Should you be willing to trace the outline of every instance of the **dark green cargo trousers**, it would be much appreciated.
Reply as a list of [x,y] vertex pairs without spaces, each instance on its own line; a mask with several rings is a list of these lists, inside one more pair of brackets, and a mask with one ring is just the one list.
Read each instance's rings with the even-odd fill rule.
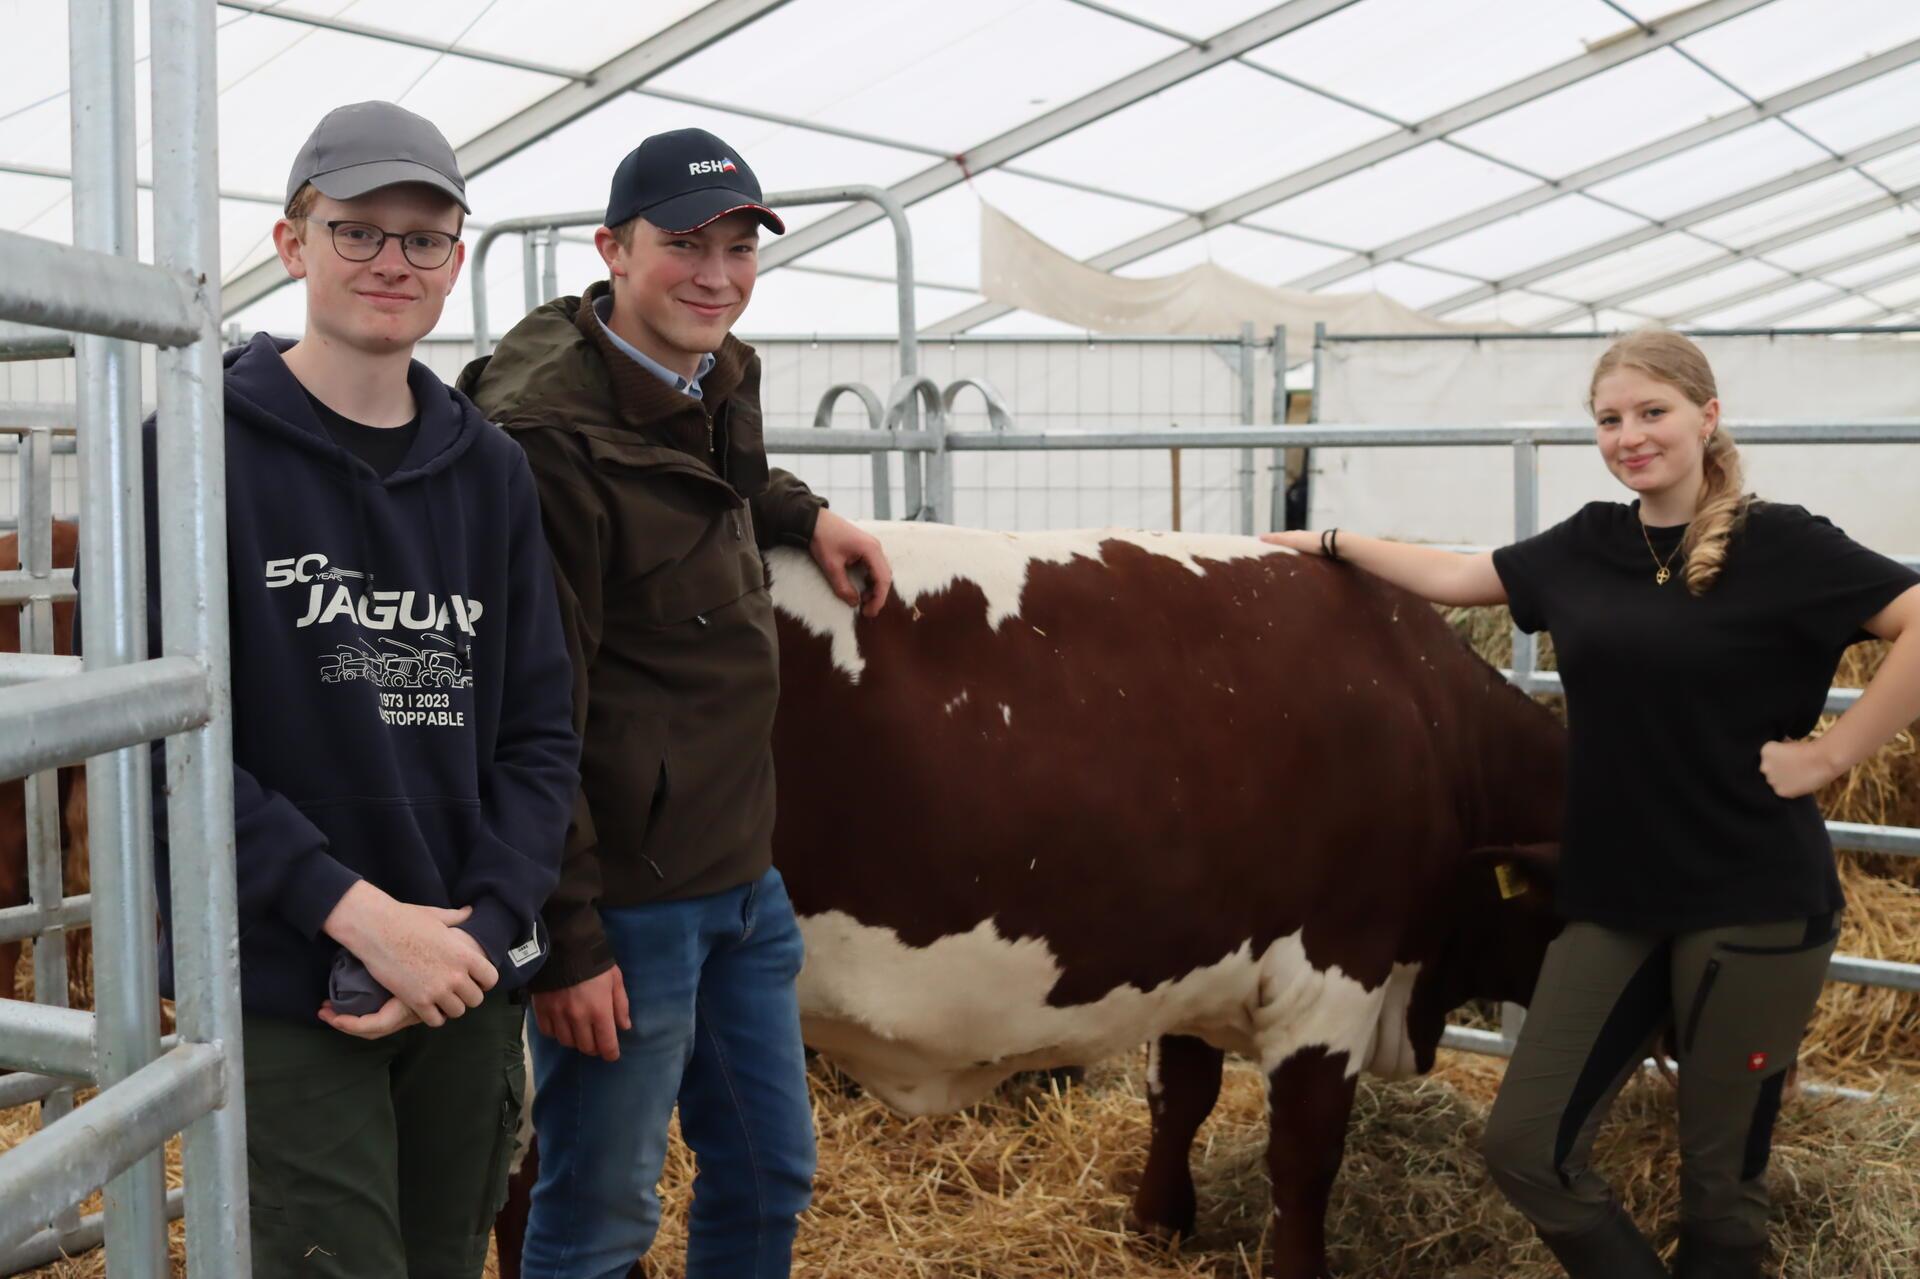
[[417,1025],[377,1041],[361,1040],[323,1025],[250,1017],[244,1021],[245,1091],[253,1265],[255,1279],[477,1279],[482,1272],[493,1215],[502,1203],[524,1091],[522,1005],[499,993],[438,1029]]
[[1485,1133],[1484,1150],[1495,1182],[1544,1235],[1577,1236],[1602,1224],[1613,1210],[1609,1187],[1587,1164],[1595,1134],[1618,1093],[1670,1024],[1675,1030],[1680,1063],[1678,1108],[1683,1225],[1689,1236],[1727,1247],[1761,1246],[1767,1240],[1768,1212],[1765,1172],[1785,1078],[1818,997],[1837,938],[1837,919],[1824,917],[1724,928],[1672,936],[1642,935],[1575,922],[1550,947],[1536,992]]

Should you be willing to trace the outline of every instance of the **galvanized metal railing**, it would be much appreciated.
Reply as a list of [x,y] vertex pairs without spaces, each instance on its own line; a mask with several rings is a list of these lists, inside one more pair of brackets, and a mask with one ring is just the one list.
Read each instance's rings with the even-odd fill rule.
[[[214,8],[213,0],[152,0],[151,60],[155,265],[136,260],[133,7],[115,0],[69,0],[75,247],[0,231],[0,346],[16,357],[76,356],[83,509],[82,664],[51,656],[52,603],[73,588],[51,573],[51,431],[28,428],[22,451],[22,570],[0,580],[1,602],[23,605],[23,655],[8,662],[0,704],[0,778],[29,777],[30,906],[0,913],[0,937],[34,937],[37,1005],[0,999],[0,1065],[30,1072],[0,1079],[0,1104],[49,1097],[43,1129],[0,1157],[0,1271],[10,1272],[104,1240],[115,1279],[166,1275],[165,1219],[184,1211],[190,1275],[245,1279],[249,1268],[234,867],[219,288]],[[149,742],[165,736],[178,1039],[159,1036]],[[139,342],[158,343],[158,494],[160,653],[149,653]],[[93,893],[61,896],[56,768],[86,761]],[[92,914],[96,1013],[66,1011],[64,936]],[[184,1131],[185,1190],[170,1197],[163,1188],[161,1145]],[[101,1087],[80,1114],[62,1114],[72,1081]],[[73,1206],[104,1185],[104,1216],[82,1221]]]

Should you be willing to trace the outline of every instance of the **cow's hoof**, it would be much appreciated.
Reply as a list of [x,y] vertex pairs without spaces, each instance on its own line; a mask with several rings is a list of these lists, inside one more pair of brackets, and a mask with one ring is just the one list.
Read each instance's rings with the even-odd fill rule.
[[809,1048],[804,1051],[810,1074],[815,1084],[846,1100],[859,1100],[867,1094],[859,1083],[839,1069],[828,1059]]
[[1193,1238],[1195,1227],[1195,1213],[1159,1213],[1148,1209],[1145,1215],[1137,1205],[1129,1208],[1125,1218],[1125,1228],[1131,1234],[1172,1247],[1178,1246],[1179,1241]]

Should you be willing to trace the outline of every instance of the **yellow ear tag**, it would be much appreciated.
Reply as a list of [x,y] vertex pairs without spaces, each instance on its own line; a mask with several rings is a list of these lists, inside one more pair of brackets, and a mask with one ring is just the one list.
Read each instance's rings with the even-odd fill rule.
[[1496,878],[1502,899],[1510,899],[1526,892],[1529,886],[1524,873],[1516,864],[1509,862],[1496,863],[1495,870]]

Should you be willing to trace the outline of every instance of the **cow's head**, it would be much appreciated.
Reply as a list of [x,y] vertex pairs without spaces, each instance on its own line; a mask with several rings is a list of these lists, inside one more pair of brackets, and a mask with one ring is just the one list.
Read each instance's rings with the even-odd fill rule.
[[1435,902],[1436,939],[1423,964],[1407,1009],[1408,1030],[1419,1072],[1430,1070],[1449,1013],[1471,998],[1529,1004],[1548,944],[1558,935],[1562,924],[1553,907],[1553,890],[1559,855],[1557,843],[1478,848],[1466,857],[1453,881]]

